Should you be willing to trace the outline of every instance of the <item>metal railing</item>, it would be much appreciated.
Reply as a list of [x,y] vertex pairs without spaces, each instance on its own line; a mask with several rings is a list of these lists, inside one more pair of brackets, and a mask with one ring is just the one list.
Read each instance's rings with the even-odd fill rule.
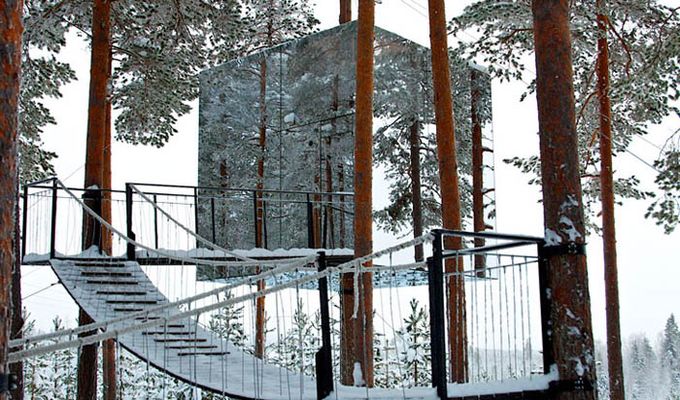
[[550,321],[550,290],[546,280],[547,264],[542,254],[545,244],[543,238],[485,232],[468,232],[438,229],[431,232],[434,236],[432,257],[428,258],[432,368],[432,382],[441,398],[456,398],[456,393],[448,393],[448,382],[460,384],[498,381],[539,379],[549,373],[554,360],[551,350]]
[[[298,191],[257,190],[238,188],[215,188],[195,186],[140,183],[128,183],[125,190],[68,188],[82,196],[93,209],[100,210],[105,202],[110,202],[112,225],[140,243],[158,249],[186,250],[201,247],[201,243],[183,238],[177,239],[172,226],[159,212],[156,205],[201,236],[223,247],[249,249],[255,247],[265,248],[320,247],[329,248],[352,247],[352,232],[353,194]],[[24,185],[22,189],[22,258],[31,253],[51,258],[74,256],[83,252],[83,244],[92,242],[101,249],[102,228],[95,226],[87,231],[96,236],[83,238],[83,222],[97,225],[95,221],[85,222],[83,213],[69,196],[65,196],[55,177]],[[125,243],[113,243],[111,254],[134,258],[135,247]],[[143,189],[144,199],[133,187]],[[150,204],[146,199],[151,199],[154,204]]]

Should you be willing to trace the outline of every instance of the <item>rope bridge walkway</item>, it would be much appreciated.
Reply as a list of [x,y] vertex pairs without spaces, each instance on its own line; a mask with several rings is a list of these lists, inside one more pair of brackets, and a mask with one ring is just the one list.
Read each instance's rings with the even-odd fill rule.
[[[531,281],[537,279],[535,255],[503,254],[501,250],[539,243],[536,238],[487,234],[486,246],[453,251],[445,249],[443,236],[470,236],[464,232],[437,231],[364,257],[330,265],[324,253],[265,260],[252,258],[219,246],[190,229],[178,213],[169,211],[134,185],[128,184],[126,234],[100,217],[98,212],[55,178],[53,183],[77,211],[70,231],[60,234],[77,242],[63,247],[82,248],[82,226],[90,221],[95,227],[93,235],[112,238],[111,251],[124,251],[128,257],[113,257],[93,251],[68,257],[52,243],[50,266],[73,299],[95,322],[81,327],[10,341],[9,363],[112,339],[150,366],[200,389],[238,399],[391,399],[490,398],[500,393],[523,393],[526,398],[548,389],[557,377],[550,373],[550,356],[544,350],[543,359],[534,360],[542,347],[533,340],[535,328],[546,328],[537,303],[546,301]],[[338,371],[337,337],[331,335],[331,325],[341,319],[338,283],[341,274],[353,274],[357,296],[363,296],[356,283],[369,271],[382,283],[375,295],[375,325],[380,332],[375,345],[394,375],[409,376],[414,353],[425,351],[421,341],[430,342],[423,359],[431,360],[431,374],[390,388],[345,387],[337,381]],[[135,259],[140,250],[149,256],[215,272],[218,279],[228,277],[208,290],[185,290],[173,296],[166,294]],[[398,276],[406,270],[428,282],[430,298],[428,336],[418,340],[402,323]],[[130,229],[132,196],[152,208],[157,226],[174,227],[167,237],[173,244],[198,244],[223,256],[216,258],[191,257],[191,252],[160,249],[157,231],[152,245],[144,235],[136,236]],[[276,327],[262,334],[269,350],[258,357],[244,331],[257,336],[258,299],[266,298],[268,325]],[[394,265],[393,258],[398,252],[428,243],[434,245],[433,256],[425,262]],[[231,313],[227,329],[209,329],[204,325],[208,317],[227,311]],[[465,363],[463,375],[455,372],[457,351],[463,351]],[[444,288],[458,285],[459,293],[454,299]],[[305,314],[312,320],[304,330],[299,327]],[[390,365],[390,353],[404,362]],[[453,259],[461,268],[444,269]],[[458,339],[463,346],[450,345]],[[318,313],[311,316],[310,305]],[[355,301],[354,318],[359,303]]]

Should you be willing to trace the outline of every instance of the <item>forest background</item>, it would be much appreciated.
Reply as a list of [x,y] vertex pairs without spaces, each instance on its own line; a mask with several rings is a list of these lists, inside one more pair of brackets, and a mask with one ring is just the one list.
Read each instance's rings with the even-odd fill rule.
[[[643,200],[626,200],[617,209],[617,221],[622,334],[624,338],[642,332],[655,340],[671,313],[680,314],[680,245],[680,232],[664,235],[663,229],[644,217],[648,202]],[[543,236],[539,188],[528,184],[529,177],[501,160],[517,156],[530,156],[538,153],[537,123],[535,98],[531,96],[519,102],[527,83],[493,81],[493,123],[495,139],[497,206],[496,231]],[[56,119],[56,124],[47,126],[43,135],[44,148],[57,154],[54,164],[57,175],[70,186],[82,186],[84,170],[89,56],[89,46],[71,31],[68,45],[60,55],[62,60],[71,64],[79,79],[62,87],[63,98],[44,101]],[[126,181],[170,183],[192,185],[197,183],[198,112],[196,100],[191,112],[177,120],[177,132],[162,149],[115,142],[112,148],[113,188],[121,188]],[[618,155],[614,161],[616,172],[625,175],[635,174],[640,180],[642,189],[653,190],[656,172],[640,159],[650,164],[658,157],[660,144],[679,127],[676,115],[653,128],[645,140],[634,140],[628,152]],[[428,44],[426,1],[421,0],[384,0],[376,9],[376,25],[424,45]],[[588,241],[588,259],[595,339],[604,340],[604,294],[601,239],[593,234]],[[40,330],[50,330],[54,304],[73,304],[60,285],[56,285],[47,290],[26,298],[25,305],[31,312]],[[25,297],[55,281],[55,277],[27,266],[24,270],[23,292]],[[336,1],[319,0],[315,7],[316,17],[321,21],[320,30],[337,25],[338,5]],[[379,168],[375,174],[374,207],[379,210],[388,202],[382,195],[388,187]],[[374,248],[379,249],[395,242],[399,238],[376,230],[374,234]],[[446,1],[448,19],[459,14],[468,2]],[[61,318],[70,326],[78,311],[74,306],[62,308]],[[534,69],[532,60],[527,60],[529,71]]]

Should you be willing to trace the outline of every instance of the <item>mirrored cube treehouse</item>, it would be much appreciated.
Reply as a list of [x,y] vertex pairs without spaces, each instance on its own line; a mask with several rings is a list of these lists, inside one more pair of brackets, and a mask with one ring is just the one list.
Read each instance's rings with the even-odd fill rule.
[[[199,234],[227,248],[352,248],[355,63],[357,24],[349,23],[234,60],[203,72],[200,78],[198,201]],[[440,203],[429,49],[377,27],[375,33],[374,161],[386,171],[387,183],[374,183],[374,192],[388,200],[390,205],[376,212],[376,220],[385,229],[407,232],[413,227],[413,204],[419,204],[424,228],[440,225]],[[468,228],[472,228],[473,200],[473,159],[479,166],[478,214],[483,215],[481,227],[493,224],[494,210],[490,79],[482,69],[470,66],[452,57],[452,75],[462,201]],[[473,146],[474,131],[478,145]]]

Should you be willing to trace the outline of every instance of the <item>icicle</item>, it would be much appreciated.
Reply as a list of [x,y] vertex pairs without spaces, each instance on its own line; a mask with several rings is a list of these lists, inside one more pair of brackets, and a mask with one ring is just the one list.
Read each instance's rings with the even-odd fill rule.
[[361,270],[362,265],[357,261],[355,263],[354,284],[353,282],[354,287],[353,312],[352,319],[356,319],[358,315],[360,295],[359,288],[359,277]]

